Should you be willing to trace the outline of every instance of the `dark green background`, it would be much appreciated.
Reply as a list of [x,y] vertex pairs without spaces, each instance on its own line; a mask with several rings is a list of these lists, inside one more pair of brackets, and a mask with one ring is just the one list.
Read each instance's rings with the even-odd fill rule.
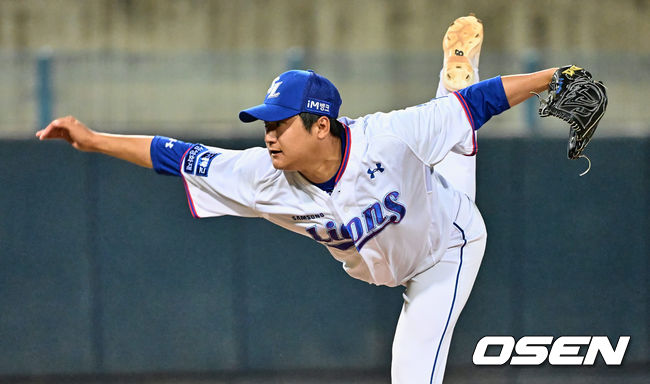
[[[217,372],[354,369],[388,372],[393,332],[401,305],[401,288],[375,287],[348,277],[323,246],[259,219],[223,218],[196,220],[190,216],[181,180],[95,154],[78,153],[62,143],[33,141],[0,141],[0,376],[71,374],[123,374],[149,372]],[[622,369],[647,364],[650,357],[648,295],[650,139],[597,139],[588,147],[593,169],[587,176],[578,177],[587,161],[567,161],[564,139],[484,139],[480,140],[477,201],[488,227],[488,246],[475,288],[455,330],[448,366],[482,372],[471,364],[475,344],[484,335],[608,335],[613,342],[621,335],[632,336]],[[232,148],[260,145],[260,141],[209,141],[204,143]]]

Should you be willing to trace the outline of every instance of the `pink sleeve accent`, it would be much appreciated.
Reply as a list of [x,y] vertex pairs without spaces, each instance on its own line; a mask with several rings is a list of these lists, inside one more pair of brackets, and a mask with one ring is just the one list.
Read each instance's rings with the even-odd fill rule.
[[200,218],[196,211],[191,194],[190,190],[183,172],[183,162],[185,157],[191,148],[188,148],[180,159],[179,170],[182,177],[188,201],[188,205],[191,213],[194,218]]
[[472,132],[471,131],[472,137],[473,149],[470,154],[465,154],[465,156],[472,156],[477,153],[477,149],[476,132],[474,128],[474,123],[473,119],[466,102],[463,97],[458,91],[452,93],[457,97],[457,98],[462,106],[471,128]]

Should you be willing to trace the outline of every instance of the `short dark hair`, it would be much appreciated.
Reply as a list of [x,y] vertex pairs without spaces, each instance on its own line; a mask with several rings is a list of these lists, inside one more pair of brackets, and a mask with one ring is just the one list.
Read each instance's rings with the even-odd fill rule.
[[[307,112],[303,112],[299,114],[299,115],[303,122],[305,128],[309,131],[312,125],[317,122],[317,120],[323,115],[318,115]],[[344,129],[343,124],[334,118],[328,117],[330,124],[330,131],[332,135],[338,138],[342,138]]]

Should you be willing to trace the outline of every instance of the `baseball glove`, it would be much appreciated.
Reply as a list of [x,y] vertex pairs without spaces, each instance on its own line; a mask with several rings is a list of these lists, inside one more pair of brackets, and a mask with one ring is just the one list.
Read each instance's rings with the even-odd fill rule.
[[597,126],[604,114],[607,106],[606,87],[599,81],[594,81],[590,73],[583,69],[572,65],[559,68],[554,74],[549,86],[548,96],[544,99],[540,98],[539,117],[554,116],[566,121],[570,127],[567,154],[569,159],[577,159],[583,157],[589,161],[589,167],[581,176],[589,171],[591,164],[590,160],[582,153],[592,137]]

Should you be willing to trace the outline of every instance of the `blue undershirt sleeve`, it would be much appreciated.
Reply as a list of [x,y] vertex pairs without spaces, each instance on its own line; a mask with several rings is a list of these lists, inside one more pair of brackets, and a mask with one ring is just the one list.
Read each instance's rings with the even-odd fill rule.
[[500,76],[479,82],[456,92],[456,94],[461,96],[462,102],[464,101],[465,107],[471,115],[470,121],[474,130],[477,130],[492,117],[510,108]]
[[180,176],[181,161],[186,151],[195,145],[170,138],[161,136],[155,136],[151,143],[150,152],[152,162],[154,170],[158,173],[161,174]]

